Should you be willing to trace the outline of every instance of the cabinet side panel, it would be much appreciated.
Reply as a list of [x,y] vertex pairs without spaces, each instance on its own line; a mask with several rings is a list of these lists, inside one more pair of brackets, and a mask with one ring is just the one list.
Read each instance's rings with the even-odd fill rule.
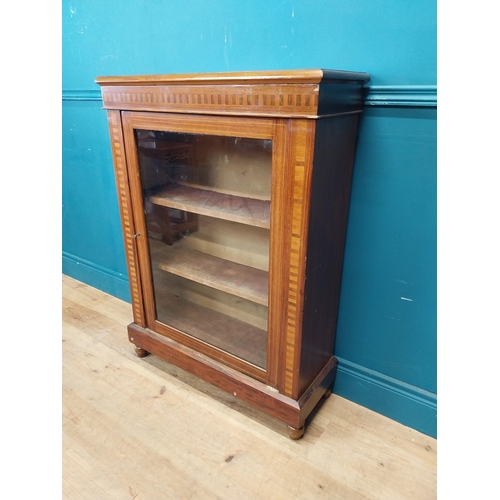
[[329,360],[333,354],[347,222],[358,119],[358,114],[352,114],[317,121],[314,164],[312,179],[308,237],[307,244],[308,249],[306,271],[300,366],[299,395],[306,389]]
[[363,93],[363,82],[349,84],[345,83],[340,84],[330,83],[321,84],[318,111],[318,115],[322,115],[361,111],[362,107]]
[[146,326],[144,316],[143,300],[137,273],[137,268],[135,242],[133,236],[135,232],[134,224],[131,209],[130,195],[123,135],[120,112],[108,110],[108,120],[115,174],[123,233],[128,272],[129,282],[131,293],[134,321],[135,323],[141,326]]
[[314,134],[316,122],[312,120],[289,120],[289,135],[288,152],[290,175],[292,185],[291,216],[291,226],[288,236],[290,240],[289,247],[289,267],[286,274],[288,284],[286,310],[287,310],[284,355],[284,366],[285,364],[283,387],[284,394],[293,398],[298,399],[299,363],[301,346],[302,320],[307,233],[307,216],[309,208],[309,195],[312,166],[312,158],[314,143]]

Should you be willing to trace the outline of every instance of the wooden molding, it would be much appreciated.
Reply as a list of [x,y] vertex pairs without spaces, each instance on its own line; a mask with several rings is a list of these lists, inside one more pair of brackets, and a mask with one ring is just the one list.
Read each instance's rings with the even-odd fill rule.
[[[420,107],[437,107],[437,85],[387,85],[385,86],[370,86],[365,88],[365,95],[362,106]],[[102,101],[101,91],[99,89],[95,90],[84,90],[70,89],[62,92],[62,101]]]
[[336,382],[334,388],[334,393],[375,411],[425,434],[435,438],[437,434],[437,395],[410,384],[383,374],[379,372],[339,357],[339,362]]
[[408,85],[406,86],[373,86],[369,87],[364,102],[364,106],[389,106],[404,107],[408,106],[425,107],[437,107],[437,85]]
[[140,86],[165,85],[180,85],[188,83],[191,85],[222,84],[238,85],[251,83],[252,85],[259,84],[304,84],[311,83],[315,84],[322,83],[347,83],[361,81],[366,84],[370,79],[369,75],[365,73],[359,73],[336,70],[309,69],[283,70],[236,72],[202,73],[154,75],[118,76],[97,77],[96,82],[101,86],[114,85]]
[[296,428],[303,426],[306,419],[314,407],[334,381],[337,369],[337,360],[333,356],[325,367],[298,401],[284,395],[275,389],[265,384],[227,366],[171,339],[146,328],[142,328],[133,323],[128,326],[128,334],[130,342],[145,351],[157,355],[161,358],[193,374],[219,388],[251,404],[278,419]]

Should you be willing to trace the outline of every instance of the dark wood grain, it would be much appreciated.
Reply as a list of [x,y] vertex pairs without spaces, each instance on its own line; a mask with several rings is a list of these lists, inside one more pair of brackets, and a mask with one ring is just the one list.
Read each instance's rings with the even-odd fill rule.
[[219,362],[203,355],[196,351],[159,334],[151,330],[140,327],[133,323],[128,326],[128,334],[130,342],[149,353],[153,354],[170,363],[197,376],[202,379],[284,422],[289,426],[297,429],[303,427],[308,417],[324,393],[329,384],[333,382],[336,371],[336,361],[334,357],[323,372],[298,401],[281,394],[275,389]]
[[311,190],[311,204],[309,217],[308,248],[305,288],[303,325],[301,345],[299,395],[304,391],[333,354],[345,241],[355,147],[357,122],[358,115],[346,115],[317,121],[314,162]]
[[290,425],[300,427],[303,423],[298,402],[281,394],[276,390],[269,386],[220,363],[168,338],[158,334],[151,330],[142,328],[133,323],[128,326],[129,340],[149,352],[191,373],[221,389],[226,391]]

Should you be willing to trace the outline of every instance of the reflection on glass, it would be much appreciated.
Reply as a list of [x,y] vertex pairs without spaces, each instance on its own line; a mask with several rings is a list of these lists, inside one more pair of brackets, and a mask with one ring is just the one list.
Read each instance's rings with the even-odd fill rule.
[[161,322],[262,368],[266,369],[267,341],[269,242],[272,142],[268,140],[137,130],[136,135],[152,269],[157,319]]

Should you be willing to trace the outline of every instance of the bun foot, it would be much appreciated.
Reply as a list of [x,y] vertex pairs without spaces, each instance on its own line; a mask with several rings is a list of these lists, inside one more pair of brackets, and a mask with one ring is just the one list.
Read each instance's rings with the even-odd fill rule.
[[135,351],[136,353],[139,358],[143,358],[147,356],[149,354],[148,351],[145,350],[140,347],[136,346],[135,347]]
[[288,433],[289,437],[293,440],[297,440],[301,438],[304,434],[305,426],[303,426],[299,428],[295,428],[289,425],[287,428]]
[[322,397],[324,399],[328,399],[331,394],[331,389],[327,389],[324,393]]

